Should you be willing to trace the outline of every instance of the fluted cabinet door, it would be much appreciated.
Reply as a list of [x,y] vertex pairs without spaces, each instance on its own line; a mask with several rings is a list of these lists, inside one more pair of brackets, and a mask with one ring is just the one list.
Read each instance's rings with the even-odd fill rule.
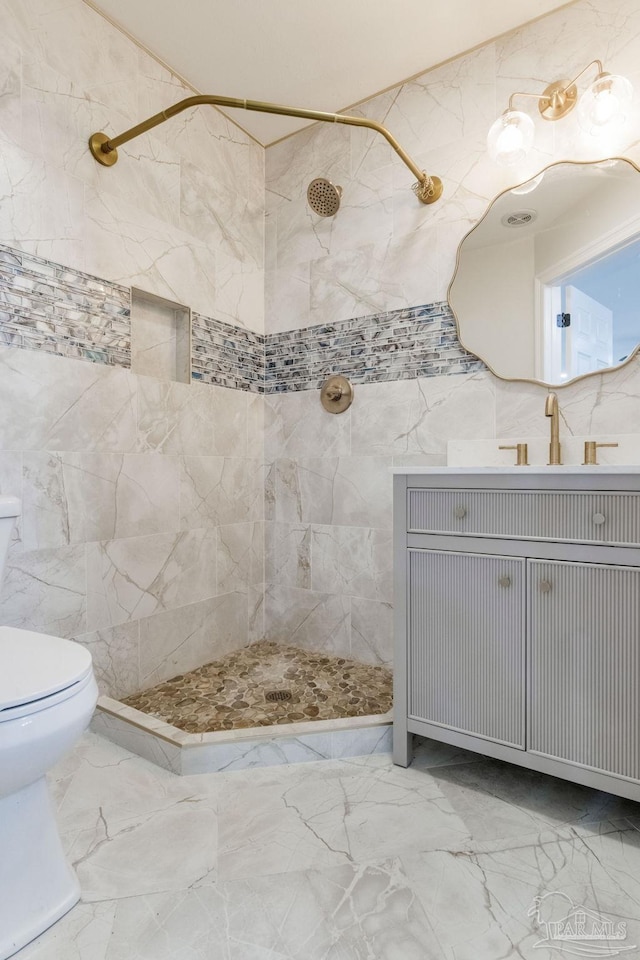
[[524,727],[525,563],[523,559],[425,550],[409,550],[409,615],[409,713],[414,718],[524,749]]
[[529,751],[630,778],[640,778],[640,570],[628,567],[530,560],[529,565],[530,610]]

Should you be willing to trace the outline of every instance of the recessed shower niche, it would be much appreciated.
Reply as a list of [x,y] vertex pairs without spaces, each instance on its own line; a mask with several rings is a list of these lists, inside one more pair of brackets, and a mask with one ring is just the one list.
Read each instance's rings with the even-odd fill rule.
[[131,368],[134,373],[155,378],[189,383],[191,378],[191,311],[188,307],[132,287],[131,318]]

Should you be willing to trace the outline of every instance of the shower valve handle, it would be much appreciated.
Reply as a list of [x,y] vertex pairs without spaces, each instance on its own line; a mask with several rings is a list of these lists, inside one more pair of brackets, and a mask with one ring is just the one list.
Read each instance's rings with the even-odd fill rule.
[[332,375],[322,384],[320,394],[321,403],[326,411],[330,413],[336,414],[344,412],[350,405],[353,399],[353,387],[348,379],[340,375]]

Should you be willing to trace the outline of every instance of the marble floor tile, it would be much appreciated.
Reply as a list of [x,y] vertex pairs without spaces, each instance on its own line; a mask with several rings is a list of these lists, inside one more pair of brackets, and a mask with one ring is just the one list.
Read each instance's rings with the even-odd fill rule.
[[[17,960],[503,960],[559,960],[564,956],[640,956],[640,805],[430,741],[419,741],[411,768],[394,767],[387,755],[178,777],[90,733],[51,773],[50,782],[64,843],[81,879],[82,899],[64,918],[16,955]],[[619,933],[619,940],[553,942],[553,924],[574,909]]]
[[320,791],[315,778],[291,784],[286,781],[261,787],[258,805],[251,783],[233,781],[225,786],[220,794],[219,833],[219,871],[221,879],[234,879],[260,875],[278,874],[290,870],[321,869],[341,864],[384,859],[405,850],[459,847],[469,838],[466,826],[431,778],[410,770],[399,775],[394,767],[354,767],[341,776],[325,781]]
[[522,836],[531,832],[563,825],[595,822],[637,814],[639,806],[631,801],[496,760],[483,758],[481,763],[463,763],[431,770],[430,774],[454,809],[467,825],[473,837],[479,840]]
[[[417,858],[402,858],[402,866],[429,919],[443,960],[476,960],[480,957],[515,957],[543,960],[567,956],[639,956],[640,952],[640,832],[626,822],[616,828],[586,836],[523,840],[503,849],[487,852],[434,851]],[[564,942],[552,936],[549,924],[566,916],[574,905],[601,918],[626,925],[620,940],[606,938],[603,930],[601,938],[585,943],[579,936]]]

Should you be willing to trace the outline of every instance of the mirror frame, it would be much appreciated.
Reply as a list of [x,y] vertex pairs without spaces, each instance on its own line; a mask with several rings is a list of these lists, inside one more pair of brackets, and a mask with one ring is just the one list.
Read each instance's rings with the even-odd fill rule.
[[640,333],[638,343],[631,352],[622,362],[600,370],[594,370],[577,376],[560,384],[555,384],[535,378],[515,377],[507,377],[499,373],[483,358],[472,352],[465,344],[461,334],[460,321],[451,303],[451,289],[459,271],[462,246],[467,238],[482,224],[497,201],[512,190],[520,187],[557,166],[572,164],[576,166],[590,166],[613,161],[622,161],[630,166],[640,175],[640,167],[628,157],[614,156],[593,160],[567,160],[555,161],[523,180],[503,190],[491,199],[483,215],[464,236],[458,245],[454,270],[447,288],[447,303],[455,321],[457,337],[462,348],[469,354],[480,360],[494,376],[506,382],[518,382],[535,384],[550,390],[558,390],[593,376],[601,376],[620,370],[637,357],[640,350]]

